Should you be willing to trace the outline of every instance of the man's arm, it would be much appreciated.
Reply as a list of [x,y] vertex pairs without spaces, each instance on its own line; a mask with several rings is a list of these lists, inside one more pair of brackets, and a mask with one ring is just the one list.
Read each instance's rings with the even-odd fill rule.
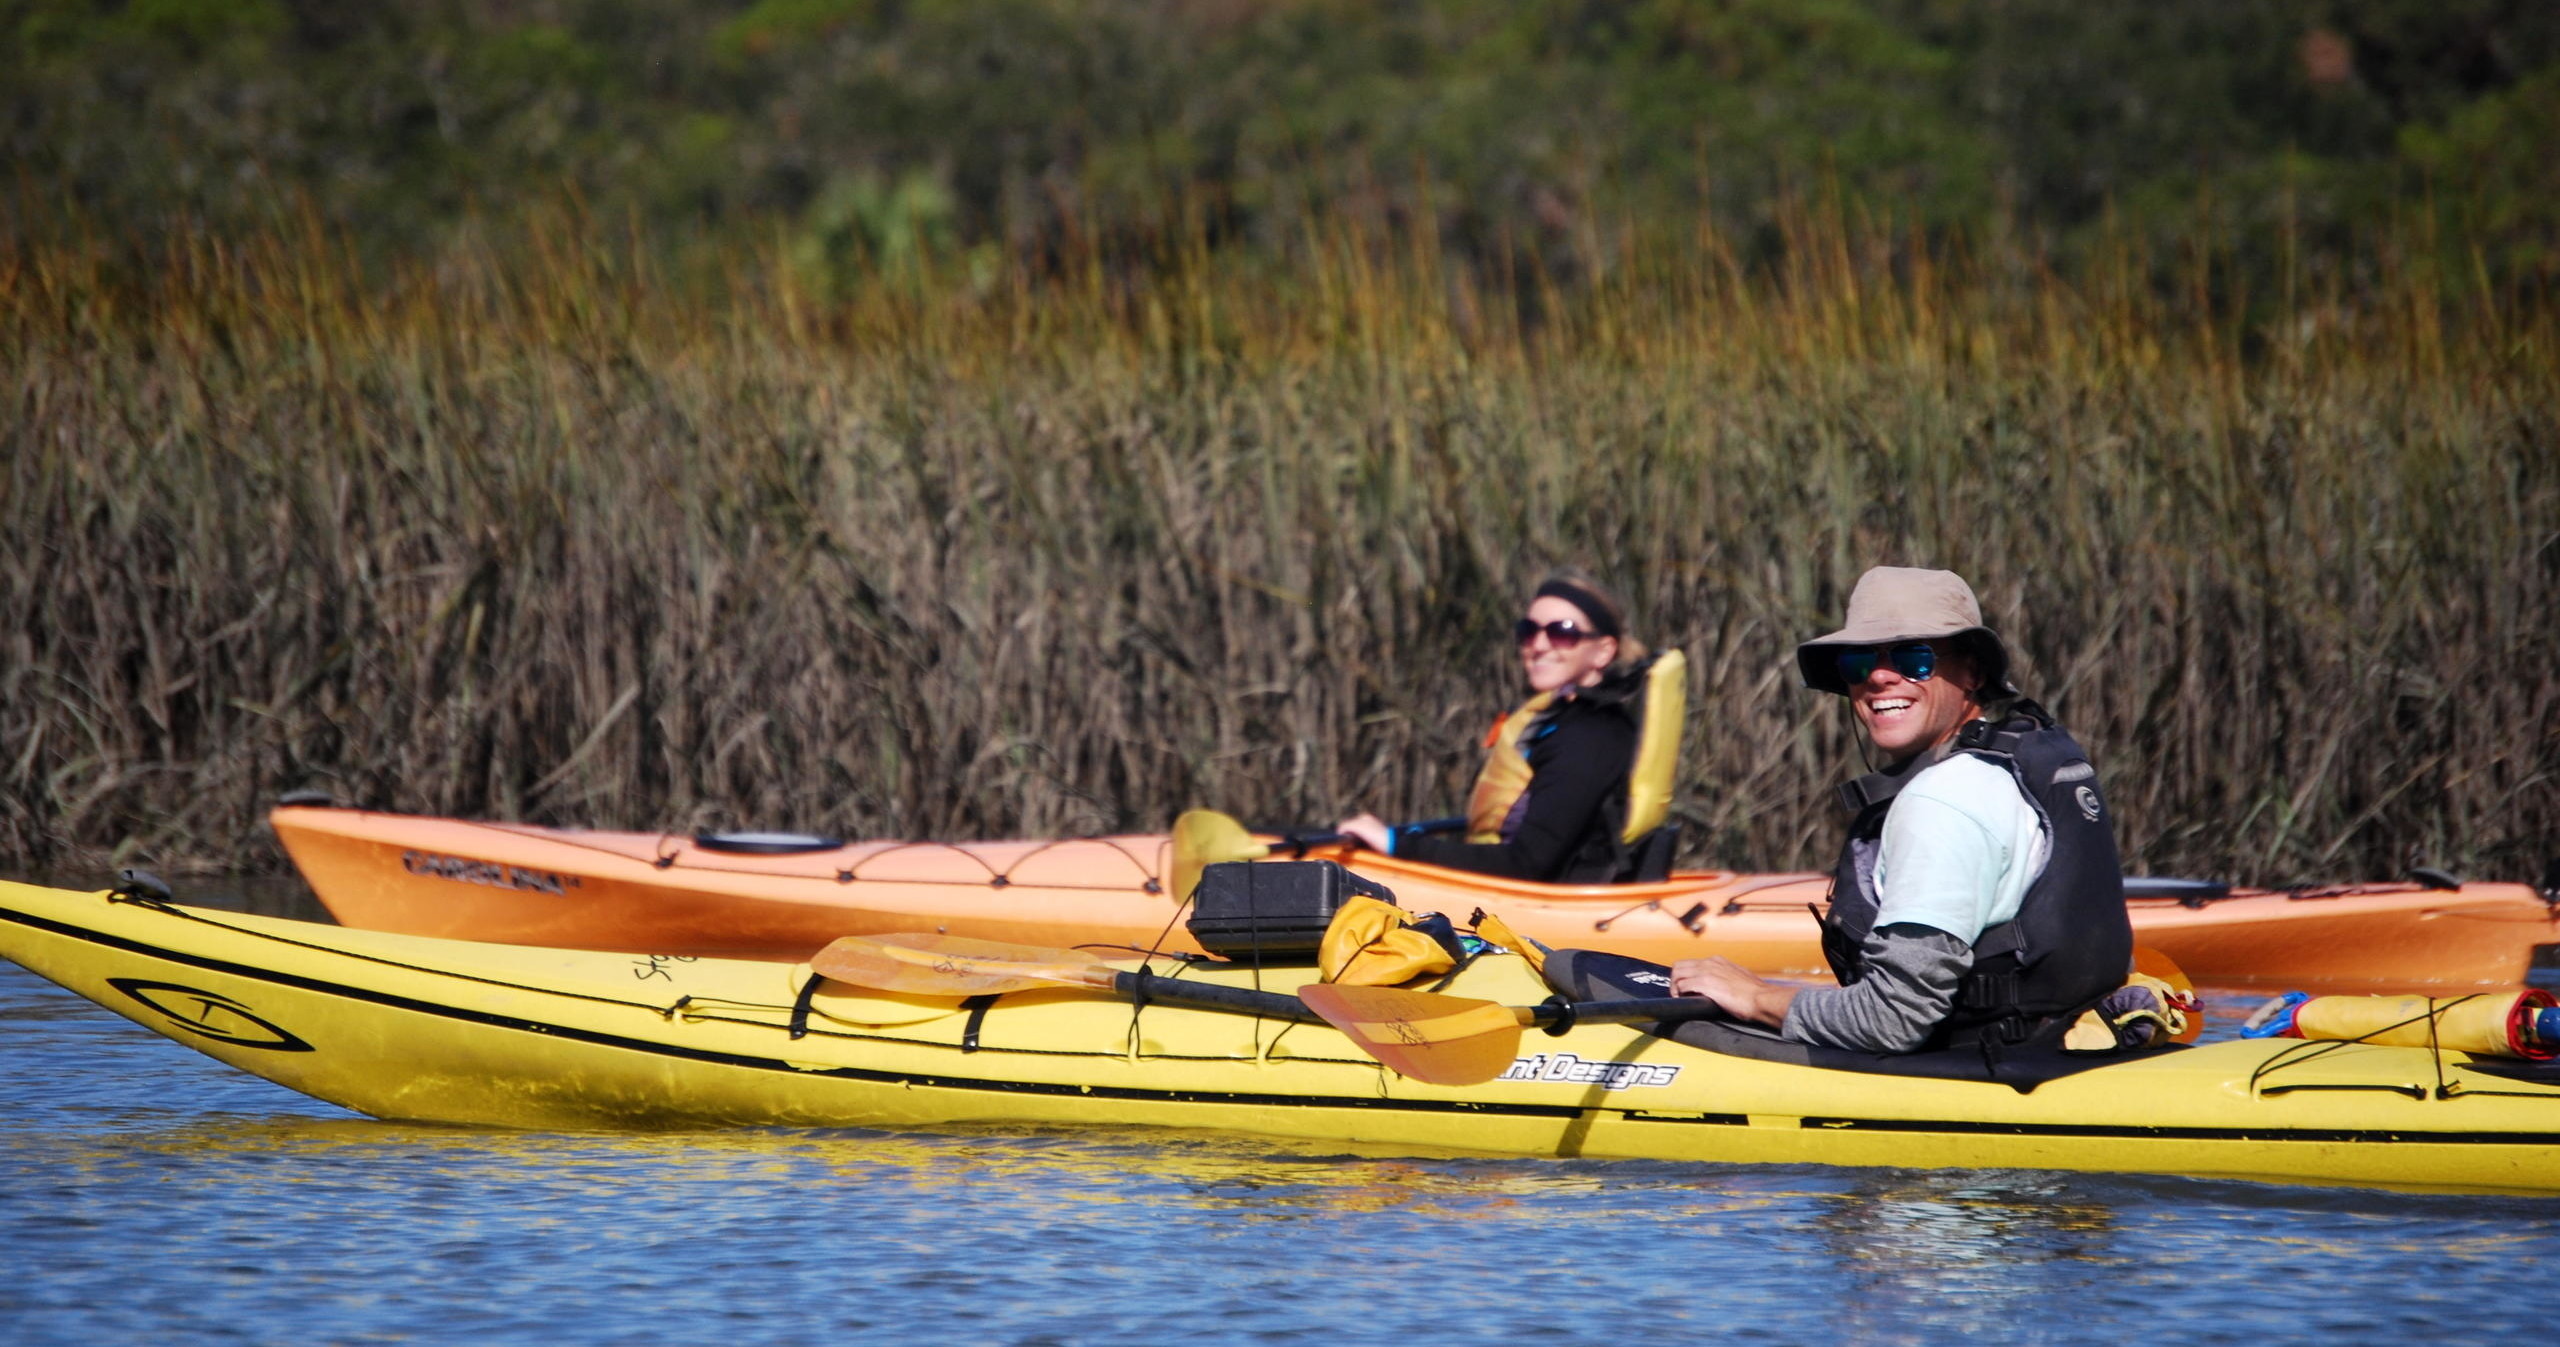
[[1918,1049],[1952,1011],[2009,858],[2009,846],[1978,818],[1971,799],[1944,799],[1944,792],[1989,789],[2015,799],[2017,789],[2008,777],[1964,759],[1940,765],[1919,777],[1887,815],[1878,867],[1879,905],[1875,926],[1861,945],[1865,974],[1852,986],[1814,990],[1796,1001],[1781,1031],[1793,1041],[1867,1051],[1902,1052]]
[[1927,926],[1897,923],[1872,930],[1862,946],[1867,970],[1857,983],[1846,987],[1810,987],[1793,999],[1781,1027],[1784,1037],[1796,1042],[1875,1052],[1904,1052],[1918,1049],[1947,1017],[1974,958],[1971,946],[1948,933]]

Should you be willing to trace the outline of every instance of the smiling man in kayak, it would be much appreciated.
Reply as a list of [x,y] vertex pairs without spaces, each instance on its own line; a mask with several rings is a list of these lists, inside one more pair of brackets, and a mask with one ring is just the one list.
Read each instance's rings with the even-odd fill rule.
[[1848,697],[1860,729],[1889,765],[1841,788],[1854,817],[1835,872],[1823,943],[1839,987],[1803,988],[1765,981],[1723,957],[1683,961],[1670,970],[1674,993],[1712,998],[1738,1019],[1775,1028],[1791,1043],[1894,1054],[1961,1043],[2015,1043],[2095,1003],[2124,982],[2132,950],[2117,848],[2092,765],[2071,736],[2009,682],[2009,657],[1966,582],[1951,572],[1880,566],[1860,577],[1844,628],[1798,647],[1798,665],[1806,687]]
[[1552,573],[1540,583],[1513,633],[1532,698],[1498,725],[1469,805],[1465,837],[1403,833],[1369,812],[1341,821],[1337,830],[1380,852],[1453,868],[1532,881],[1596,882],[1612,879],[1626,862],[1621,843],[1630,768],[1635,759],[1640,731],[1633,704],[1646,689],[1646,648],[1627,632],[1622,606],[1590,575],[1568,568]]

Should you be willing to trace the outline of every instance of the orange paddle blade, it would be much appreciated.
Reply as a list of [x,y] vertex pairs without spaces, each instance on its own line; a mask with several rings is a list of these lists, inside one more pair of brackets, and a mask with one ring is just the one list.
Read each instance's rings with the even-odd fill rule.
[[1191,900],[1206,866],[1213,863],[1259,859],[1269,854],[1269,846],[1256,841],[1240,822],[1229,816],[1215,811],[1194,809],[1179,815],[1171,834],[1171,897],[1179,903]]
[[844,937],[833,942],[811,959],[812,969],[829,979],[868,989],[911,995],[960,997],[1002,993],[1056,985],[1111,987],[1115,971],[1075,952],[945,935],[896,934],[877,937]]
[[1509,1068],[1518,1055],[1522,1013],[1493,1002],[1387,987],[1316,984],[1302,987],[1298,993],[1307,1006],[1389,1068],[1408,1077],[1435,1085],[1469,1085],[1494,1079]]

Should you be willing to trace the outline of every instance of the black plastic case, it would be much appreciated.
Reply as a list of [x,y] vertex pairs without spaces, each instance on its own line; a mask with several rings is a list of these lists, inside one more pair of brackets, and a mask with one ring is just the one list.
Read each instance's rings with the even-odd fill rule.
[[1280,862],[1226,862],[1205,867],[1187,926],[1194,939],[1209,953],[1234,961],[1269,963],[1313,963],[1335,911],[1355,893],[1395,903],[1392,891],[1331,861],[1288,861]]

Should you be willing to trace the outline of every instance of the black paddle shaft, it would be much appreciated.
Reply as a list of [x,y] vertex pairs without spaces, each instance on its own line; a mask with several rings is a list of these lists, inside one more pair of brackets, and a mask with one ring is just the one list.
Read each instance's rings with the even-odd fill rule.
[[1672,1022],[1713,1018],[1731,1018],[1719,1005],[1703,996],[1641,999],[1618,999],[1571,1003],[1554,1000],[1532,1008],[1535,1026],[1560,1032],[1578,1023]]
[[[1275,849],[1286,850],[1301,858],[1313,847],[1331,845],[1353,840],[1351,834],[1335,831],[1283,831]],[[1388,826],[1390,833],[1405,836],[1417,836],[1459,831],[1466,827],[1468,820],[1463,817],[1451,816]]]
[[1114,975],[1114,989],[1139,1005],[1157,1003],[1186,1008],[1250,1013],[1270,1018],[1306,1023],[1325,1022],[1297,996],[1163,977],[1145,973],[1119,972]]

